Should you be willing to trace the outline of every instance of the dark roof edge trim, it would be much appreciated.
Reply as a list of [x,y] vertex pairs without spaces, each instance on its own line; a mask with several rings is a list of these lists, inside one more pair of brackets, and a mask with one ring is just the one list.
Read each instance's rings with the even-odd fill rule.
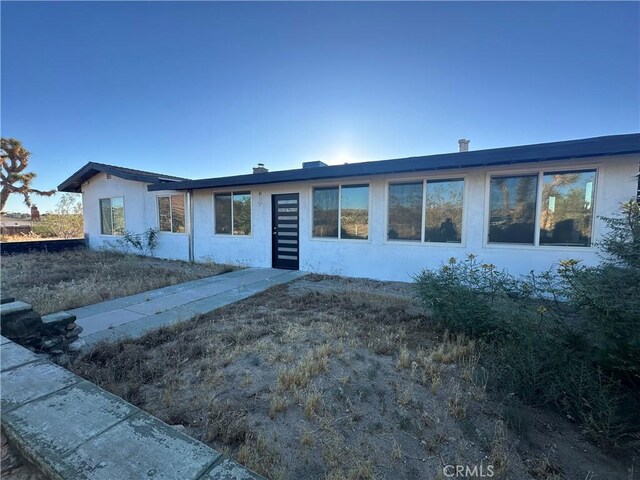
[[[460,153],[450,153],[390,160],[383,160],[306,169],[299,169],[177,182],[170,187],[174,190],[184,190],[232,187],[325,180],[342,178],[375,176],[416,172],[509,165],[612,156],[640,153],[640,134],[626,134],[577,140],[483,150]],[[147,187],[150,192],[165,189],[160,185],[152,184]]]
[[80,193],[82,184],[98,173],[104,173],[113,175],[122,179],[152,184],[157,183],[163,185],[169,182],[182,182],[187,180],[167,175],[135,170],[111,165],[92,162],[88,162],[58,186],[58,191],[74,193]]

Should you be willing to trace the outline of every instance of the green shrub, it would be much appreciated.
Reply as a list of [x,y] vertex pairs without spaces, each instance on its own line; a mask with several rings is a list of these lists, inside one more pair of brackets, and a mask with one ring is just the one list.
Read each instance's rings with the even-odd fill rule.
[[611,229],[600,244],[606,257],[599,267],[584,267],[574,260],[562,261],[557,273],[550,271],[516,278],[490,264],[480,263],[473,254],[462,260],[453,258],[437,270],[425,270],[415,278],[418,295],[442,327],[481,338],[485,361],[494,371],[492,389],[530,405],[553,405],[580,424],[594,437],[609,442],[628,441],[640,432],[639,391],[640,375],[640,296],[637,292],[640,284],[640,228],[637,202],[624,205],[622,218],[604,220]]
[[132,250],[137,253],[143,255],[147,254],[152,256],[157,244],[158,229],[152,228],[150,227],[142,233],[134,233],[129,231],[125,231],[121,240],[120,241],[123,249],[128,250]]
[[585,267],[574,261],[563,261],[558,272],[567,284],[566,292],[569,301],[586,320],[585,334],[594,351],[594,361],[603,369],[635,390],[640,389],[640,212],[637,202],[629,202],[623,206],[621,217],[603,219],[610,229],[599,245],[605,254],[603,262],[598,267]]

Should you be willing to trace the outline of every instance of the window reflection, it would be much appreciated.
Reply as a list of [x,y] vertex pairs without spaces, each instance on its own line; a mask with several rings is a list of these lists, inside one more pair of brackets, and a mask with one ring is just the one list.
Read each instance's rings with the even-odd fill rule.
[[593,200],[595,180],[595,171],[551,173],[545,173],[543,177],[542,202],[540,221],[540,245],[590,246],[593,214]]
[[422,218],[423,182],[419,183],[393,184],[389,185],[388,229],[388,240],[406,240],[421,241]]
[[489,242],[498,243],[534,244],[536,203],[537,175],[523,175],[525,176],[493,177],[490,183],[490,209]]

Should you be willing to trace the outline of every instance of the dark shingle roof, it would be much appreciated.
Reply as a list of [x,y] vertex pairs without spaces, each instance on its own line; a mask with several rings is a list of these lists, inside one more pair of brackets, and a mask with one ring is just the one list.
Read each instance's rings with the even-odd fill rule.
[[[331,166],[299,169],[194,180],[182,181],[172,184],[171,188],[177,190],[223,187],[232,187],[352,177],[478,167],[515,164],[618,155],[636,153],[640,152],[640,134],[626,134],[557,142],[455,153],[443,154]],[[165,189],[162,185],[153,184],[148,186],[149,191]]]
[[80,193],[81,189],[81,185],[99,172],[107,173],[124,179],[137,181],[154,184],[159,184],[163,185],[168,182],[187,181],[187,178],[168,175],[105,164],[93,162],[89,162],[59,185],[58,190],[64,192]]

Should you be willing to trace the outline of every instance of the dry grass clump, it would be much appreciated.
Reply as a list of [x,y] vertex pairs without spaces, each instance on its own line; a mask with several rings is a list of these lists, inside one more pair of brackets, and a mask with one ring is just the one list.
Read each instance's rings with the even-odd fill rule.
[[269,416],[272,420],[275,419],[278,413],[285,411],[288,405],[288,402],[286,397],[274,393],[271,397],[269,408]]
[[328,370],[329,362],[329,357],[332,351],[331,346],[327,344],[321,346],[311,350],[307,354],[298,364],[292,367],[286,367],[279,372],[278,377],[278,385],[281,389],[288,390],[292,390],[302,388],[306,388],[314,378]]
[[277,442],[272,439],[267,439],[263,433],[259,433],[256,435],[248,435],[245,442],[241,445],[236,456],[236,460],[243,465],[260,474],[265,475],[269,474],[269,478],[276,480],[286,478],[284,470],[282,466],[282,457],[280,452],[276,447]]
[[314,445],[315,441],[313,433],[309,428],[305,426],[302,430],[300,437],[300,440],[301,444],[307,447],[310,447]]
[[539,480],[560,480],[566,478],[561,467],[556,464],[546,455],[542,455],[533,459],[529,464],[530,464],[528,472],[535,478]]
[[145,257],[111,251],[94,251],[86,249],[78,249],[60,252],[37,252],[3,256],[1,264],[1,279],[3,295],[16,297],[33,305],[35,311],[44,314],[66,310],[201,278],[231,271],[235,267],[213,264],[193,264],[186,262]]
[[452,416],[459,420],[465,419],[468,405],[458,384],[453,389],[452,395],[448,398],[448,404],[449,410]]
[[246,412],[237,409],[233,403],[214,400],[210,403],[206,413],[204,429],[205,433],[204,438],[205,442],[211,442],[215,440],[221,441],[228,445],[234,445],[245,441],[249,432],[249,428],[247,423]]
[[322,394],[320,391],[314,390],[308,390],[304,403],[304,413],[307,418],[312,418],[317,415],[321,411]]
[[407,369],[411,367],[411,354],[409,350],[408,350],[406,346],[403,346],[400,350],[397,366],[398,368]]
[[498,420],[495,424],[494,435],[490,448],[489,463],[493,465],[495,474],[497,478],[502,477],[507,471],[509,464],[509,450],[507,446],[507,435],[506,428],[502,420]]
[[464,334],[454,335],[450,335],[448,331],[445,331],[443,338],[435,350],[431,353],[430,357],[434,361],[446,364],[461,361],[473,354],[475,350],[475,341],[468,339]]

